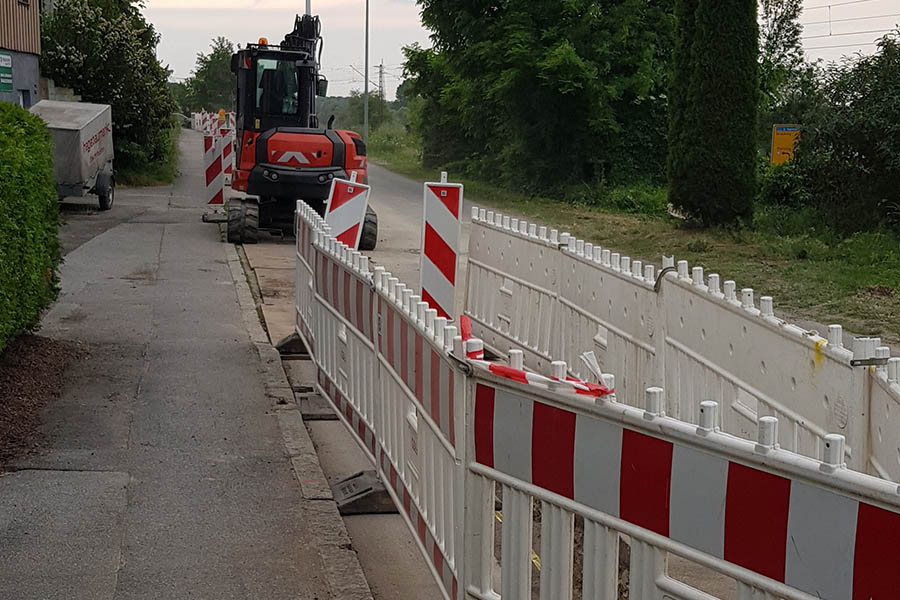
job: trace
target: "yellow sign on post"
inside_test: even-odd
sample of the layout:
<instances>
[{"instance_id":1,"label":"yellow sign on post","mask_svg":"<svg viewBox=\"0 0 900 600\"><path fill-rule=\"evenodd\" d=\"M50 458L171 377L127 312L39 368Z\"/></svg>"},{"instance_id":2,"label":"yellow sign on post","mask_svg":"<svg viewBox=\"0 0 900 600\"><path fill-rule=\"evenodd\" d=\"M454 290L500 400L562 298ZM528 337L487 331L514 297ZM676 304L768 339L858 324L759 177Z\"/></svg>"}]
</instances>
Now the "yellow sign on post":
<instances>
[{"instance_id":1,"label":"yellow sign on post","mask_svg":"<svg viewBox=\"0 0 900 600\"><path fill-rule=\"evenodd\" d=\"M773 126L771 157L771 163L774 165L785 163L793 158L795 146L799 138L800 132L799 126L794 125L777 124Z\"/></svg>"}]
</instances>

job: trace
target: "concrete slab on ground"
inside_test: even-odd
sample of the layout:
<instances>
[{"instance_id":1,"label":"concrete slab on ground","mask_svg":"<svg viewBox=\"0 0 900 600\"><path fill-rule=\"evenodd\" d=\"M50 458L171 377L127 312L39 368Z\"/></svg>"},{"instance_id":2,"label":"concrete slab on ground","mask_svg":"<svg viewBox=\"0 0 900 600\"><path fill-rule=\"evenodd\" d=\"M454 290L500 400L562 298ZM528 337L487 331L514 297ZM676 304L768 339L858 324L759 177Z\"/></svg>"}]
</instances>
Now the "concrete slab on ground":
<instances>
[{"instance_id":1,"label":"concrete slab on ground","mask_svg":"<svg viewBox=\"0 0 900 600\"><path fill-rule=\"evenodd\" d=\"M262 297L262 311L270 341L274 344L294 332L296 319L294 300L295 290L295 269L278 269L258 268L254 270Z\"/></svg>"},{"instance_id":2,"label":"concrete slab on ground","mask_svg":"<svg viewBox=\"0 0 900 600\"><path fill-rule=\"evenodd\" d=\"M292 243L282 243L262 242L257 244L249 244L242 246L250 266L254 269L283 269L294 270L296 265L296 246Z\"/></svg>"},{"instance_id":3,"label":"concrete slab on ground","mask_svg":"<svg viewBox=\"0 0 900 600\"><path fill-rule=\"evenodd\" d=\"M115 598L121 557L121 546L124 535L123 518L127 505L129 475L123 472L57 471L25 470L0 476L0 597L6 600L46 598L104 600Z\"/></svg>"}]
</instances>

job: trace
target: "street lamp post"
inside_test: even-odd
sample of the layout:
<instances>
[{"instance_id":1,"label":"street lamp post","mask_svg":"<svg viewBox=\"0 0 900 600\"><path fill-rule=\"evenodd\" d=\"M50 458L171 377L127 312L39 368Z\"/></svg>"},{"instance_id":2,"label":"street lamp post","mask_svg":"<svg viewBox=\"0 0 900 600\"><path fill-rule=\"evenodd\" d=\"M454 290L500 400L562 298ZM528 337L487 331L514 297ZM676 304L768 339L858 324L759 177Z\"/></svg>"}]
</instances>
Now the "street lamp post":
<instances>
[{"instance_id":1,"label":"street lamp post","mask_svg":"<svg viewBox=\"0 0 900 600\"><path fill-rule=\"evenodd\" d=\"M365 49L364 80L364 91L363 140L368 145L369 113L369 89L368 85L369 47L369 0L366 0L365 7Z\"/></svg>"}]
</instances>

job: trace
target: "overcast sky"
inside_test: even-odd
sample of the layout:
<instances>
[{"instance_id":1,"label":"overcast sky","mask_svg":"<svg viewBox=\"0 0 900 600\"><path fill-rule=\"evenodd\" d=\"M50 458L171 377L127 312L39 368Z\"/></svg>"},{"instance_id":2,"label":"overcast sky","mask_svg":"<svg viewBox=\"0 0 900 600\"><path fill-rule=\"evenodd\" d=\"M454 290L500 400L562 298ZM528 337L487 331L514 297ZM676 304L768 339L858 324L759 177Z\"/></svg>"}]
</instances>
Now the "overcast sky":
<instances>
[{"instance_id":1,"label":"overcast sky","mask_svg":"<svg viewBox=\"0 0 900 600\"><path fill-rule=\"evenodd\" d=\"M157 52L160 60L174 71L173 78L185 78L193 70L198 52L208 52L211 38L223 36L236 43L256 42L259 37L266 37L271 43L279 43L292 28L295 14L304 10L304 0L146 0L145 16L162 36ZM364 71L364 42L365 0L312 0L312 11L321 17L324 46L322 57L323 72L330 80L329 95L348 95L352 89L363 89L363 78L350 67ZM393 99L395 90L400 81L403 46L416 42L429 47L428 33L420 24L418 7L413 0L370 0L370 79L377 87L378 79L377 65L383 61L385 66L385 85L389 99Z\"/></svg>"},{"instance_id":2,"label":"overcast sky","mask_svg":"<svg viewBox=\"0 0 900 600\"><path fill-rule=\"evenodd\" d=\"M183 78L189 75L194 66L197 53L208 51L211 38L222 35L236 43L254 42L261 36L278 43L292 27L295 13L303 10L304 0L147 0L146 16L163 36L158 49L159 58L173 70L175 78ZM810 58L839 59L842 55L874 51L873 41L900 22L900 0L805 0L802 21L804 25L804 43ZM352 89L363 89L363 79L353 68L363 71L364 55L364 0L312 0L313 13L321 16L324 42L323 71L330 81L329 95L348 95ZM420 24L418 7L413 0L370 0L370 79L376 86L378 82L377 64L385 63L385 85L388 98L392 99L400 81L403 46L415 42L428 46L428 33Z\"/></svg>"}]
</instances>

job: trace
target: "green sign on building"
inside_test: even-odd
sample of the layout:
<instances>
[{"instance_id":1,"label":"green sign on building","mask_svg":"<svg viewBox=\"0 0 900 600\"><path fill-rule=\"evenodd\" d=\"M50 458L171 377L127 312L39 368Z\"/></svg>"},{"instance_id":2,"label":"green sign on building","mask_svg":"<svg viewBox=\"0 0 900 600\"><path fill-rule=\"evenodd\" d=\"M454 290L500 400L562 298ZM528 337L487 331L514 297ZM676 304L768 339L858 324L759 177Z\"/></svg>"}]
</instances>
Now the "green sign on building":
<instances>
[{"instance_id":1,"label":"green sign on building","mask_svg":"<svg viewBox=\"0 0 900 600\"><path fill-rule=\"evenodd\" d=\"M12 54L5 52L0 52L0 92L13 92L13 74Z\"/></svg>"}]
</instances>

